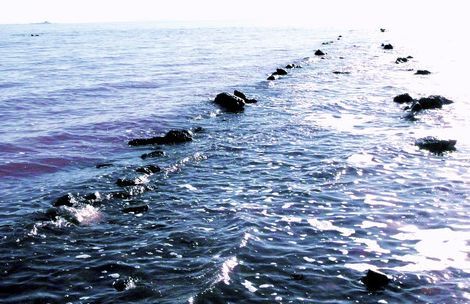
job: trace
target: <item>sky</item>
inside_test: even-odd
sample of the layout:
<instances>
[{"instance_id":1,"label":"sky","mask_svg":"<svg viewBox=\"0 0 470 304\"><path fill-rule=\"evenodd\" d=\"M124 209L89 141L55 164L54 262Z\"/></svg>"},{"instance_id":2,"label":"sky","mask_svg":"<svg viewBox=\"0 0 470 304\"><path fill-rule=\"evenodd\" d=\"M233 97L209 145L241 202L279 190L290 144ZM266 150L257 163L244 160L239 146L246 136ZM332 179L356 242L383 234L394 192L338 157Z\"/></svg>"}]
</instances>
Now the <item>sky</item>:
<instances>
[{"instance_id":1,"label":"sky","mask_svg":"<svg viewBox=\"0 0 470 304\"><path fill-rule=\"evenodd\" d=\"M156 21L210 22L222 24L229 24L279 26L310 26L314 27L329 26L341 26L356 27L384 25L383 26L405 27L410 25L436 28L443 27L461 27L466 21L466 1L454 0L441 1L433 0L322 0L238 0L234 1L212 0L170 0L166 1L148 0L0 0L0 24L17 23L32 23L46 21L61 23Z\"/></svg>"}]
</instances>

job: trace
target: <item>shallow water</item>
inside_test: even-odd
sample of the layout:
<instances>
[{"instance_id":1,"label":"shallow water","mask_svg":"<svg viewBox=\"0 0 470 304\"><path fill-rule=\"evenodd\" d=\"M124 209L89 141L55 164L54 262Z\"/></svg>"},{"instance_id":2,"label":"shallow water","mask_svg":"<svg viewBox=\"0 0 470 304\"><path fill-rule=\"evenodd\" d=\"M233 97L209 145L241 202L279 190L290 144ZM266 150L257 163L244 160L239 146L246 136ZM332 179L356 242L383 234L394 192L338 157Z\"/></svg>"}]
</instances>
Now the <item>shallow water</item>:
<instances>
[{"instance_id":1,"label":"shallow water","mask_svg":"<svg viewBox=\"0 0 470 304\"><path fill-rule=\"evenodd\" d=\"M51 25L3 26L0 30L0 120L0 164L1 302L142 303L466 303L470 300L469 141L465 131L470 128L468 93L447 84L452 76L443 63L422 62L412 45L400 44L400 36L375 30L206 28L166 28L150 24L112 24L108 25ZM128 147L128 139L162 134L170 129L187 129L203 127L189 144L162 147L165 157L142 160L139 155L152 151L152 147ZM394 96L408 91L413 97L442 94L456 103L419 114L414 122L404 118L403 107L392 102ZM239 89L260 101L239 114L223 113L210 102L217 93ZM123 190L114 184L118 178L139 176L133 169L146 164L160 165L164 171L145 178L147 189L135 187L127 199L109 199L110 193ZM415 147L415 139L430 135L457 140L457 151L437 156ZM379 269L394 278L389 288L369 293L360 280L367 269ZM51 208L52 201L69 192L76 196L99 192L102 202L71 207ZM275 82L264 81L271 71L291 62L303 65ZM142 214L122 213L123 207L148 203L150 209ZM407 69L431 69L430 76L417 76ZM394 64L396 57L415 56L408 64ZM394 51L381 50L381 42L393 42ZM322 59L312 54L318 47L329 53ZM113 163L110 167L96 169L97 163ZM46 216L55 208L58 217ZM351 74L333 74L339 70Z\"/></svg>"}]
</instances>

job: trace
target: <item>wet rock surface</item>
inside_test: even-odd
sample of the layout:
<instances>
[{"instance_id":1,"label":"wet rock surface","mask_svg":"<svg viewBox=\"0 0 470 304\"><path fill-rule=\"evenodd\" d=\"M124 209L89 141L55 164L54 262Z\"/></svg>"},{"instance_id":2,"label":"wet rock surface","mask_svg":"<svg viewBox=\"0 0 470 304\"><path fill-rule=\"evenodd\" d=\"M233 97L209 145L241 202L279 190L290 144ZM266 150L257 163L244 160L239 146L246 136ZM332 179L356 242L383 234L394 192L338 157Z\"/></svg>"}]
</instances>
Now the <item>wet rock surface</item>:
<instances>
[{"instance_id":1,"label":"wet rock surface","mask_svg":"<svg viewBox=\"0 0 470 304\"><path fill-rule=\"evenodd\" d=\"M243 99L244 102L248 104L253 103L257 103L257 100L255 99L251 99L247 98L245 94L243 92L236 90L234 90L234 94L235 96L240 98Z\"/></svg>"},{"instance_id":2,"label":"wet rock surface","mask_svg":"<svg viewBox=\"0 0 470 304\"><path fill-rule=\"evenodd\" d=\"M241 112L244 110L245 104L244 100L236 96L225 92L223 93L218 94L214 100L215 103L225 110L229 112Z\"/></svg>"},{"instance_id":3,"label":"wet rock surface","mask_svg":"<svg viewBox=\"0 0 470 304\"><path fill-rule=\"evenodd\" d=\"M430 136L428 137L421 138L417 140L416 139L415 145L419 147L420 149L424 149L436 154L441 154L445 152L451 151L455 151L456 150L455 146L457 142L456 140L445 140L439 139L435 137Z\"/></svg>"},{"instance_id":4,"label":"wet rock surface","mask_svg":"<svg viewBox=\"0 0 470 304\"><path fill-rule=\"evenodd\" d=\"M405 103L410 103L414 101L414 99L407 93L399 95L398 95L392 100L396 103L402 104Z\"/></svg>"},{"instance_id":5,"label":"wet rock surface","mask_svg":"<svg viewBox=\"0 0 470 304\"><path fill-rule=\"evenodd\" d=\"M370 270L368 270L367 274L361 280L364 284L369 290L377 290L385 288L390 282L390 279L384 273L376 271Z\"/></svg>"},{"instance_id":6,"label":"wet rock surface","mask_svg":"<svg viewBox=\"0 0 470 304\"><path fill-rule=\"evenodd\" d=\"M158 166L152 165L148 165L146 166L140 167L136 169L136 172L147 174L151 174L160 172L161 170L162 169Z\"/></svg>"},{"instance_id":7,"label":"wet rock surface","mask_svg":"<svg viewBox=\"0 0 470 304\"><path fill-rule=\"evenodd\" d=\"M144 138L129 140L128 144L132 146L151 145L167 145L178 144L188 142L193 140L191 132L186 130L171 130L163 136L159 136L150 138Z\"/></svg>"},{"instance_id":8,"label":"wet rock surface","mask_svg":"<svg viewBox=\"0 0 470 304\"><path fill-rule=\"evenodd\" d=\"M156 150L151 152L142 154L141 157L142 159L155 158L165 156L165 152L160 150Z\"/></svg>"},{"instance_id":9,"label":"wet rock surface","mask_svg":"<svg viewBox=\"0 0 470 304\"><path fill-rule=\"evenodd\" d=\"M431 74L431 72L427 70L417 70L415 73L415 75L427 75Z\"/></svg>"},{"instance_id":10,"label":"wet rock surface","mask_svg":"<svg viewBox=\"0 0 470 304\"><path fill-rule=\"evenodd\" d=\"M127 213L135 213L133 214L143 213L147 212L149 210L149 206L146 204L142 204L144 205L138 205L126 207L122 209L122 212Z\"/></svg>"}]
</instances>

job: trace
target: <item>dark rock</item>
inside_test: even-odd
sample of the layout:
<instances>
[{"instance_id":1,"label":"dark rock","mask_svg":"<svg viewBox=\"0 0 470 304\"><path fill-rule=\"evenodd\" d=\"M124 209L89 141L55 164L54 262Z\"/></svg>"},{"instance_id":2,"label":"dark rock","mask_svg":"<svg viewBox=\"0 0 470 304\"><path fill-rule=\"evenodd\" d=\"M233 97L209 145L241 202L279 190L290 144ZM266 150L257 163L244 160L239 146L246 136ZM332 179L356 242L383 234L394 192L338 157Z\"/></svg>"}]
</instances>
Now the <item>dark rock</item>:
<instances>
[{"instance_id":1,"label":"dark rock","mask_svg":"<svg viewBox=\"0 0 470 304\"><path fill-rule=\"evenodd\" d=\"M152 158L161 157L165 155L165 152L160 150L156 150L148 153L142 154L141 157L143 159Z\"/></svg>"},{"instance_id":2,"label":"dark rock","mask_svg":"<svg viewBox=\"0 0 470 304\"><path fill-rule=\"evenodd\" d=\"M405 58L409 59L413 59L413 56L408 56Z\"/></svg>"},{"instance_id":3,"label":"dark rock","mask_svg":"<svg viewBox=\"0 0 470 304\"><path fill-rule=\"evenodd\" d=\"M291 69L295 67L295 65L293 64L289 64L284 67L287 69Z\"/></svg>"},{"instance_id":4,"label":"dark rock","mask_svg":"<svg viewBox=\"0 0 470 304\"><path fill-rule=\"evenodd\" d=\"M398 95L394 97L393 101L400 104L406 103L410 103L414 101L414 99L407 93L399 95Z\"/></svg>"},{"instance_id":5,"label":"dark rock","mask_svg":"<svg viewBox=\"0 0 470 304\"><path fill-rule=\"evenodd\" d=\"M314 55L319 56L323 56L326 54L324 52L318 49L318 50L315 51Z\"/></svg>"},{"instance_id":6,"label":"dark rock","mask_svg":"<svg viewBox=\"0 0 470 304\"><path fill-rule=\"evenodd\" d=\"M276 71L277 75L286 75L288 74L287 71L286 71L283 69L277 69Z\"/></svg>"},{"instance_id":7,"label":"dark rock","mask_svg":"<svg viewBox=\"0 0 470 304\"><path fill-rule=\"evenodd\" d=\"M383 28L380 29L381 32L385 32L387 30Z\"/></svg>"},{"instance_id":8,"label":"dark rock","mask_svg":"<svg viewBox=\"0 0 470 304\"><path fill-rule=\"evenodd\" d=\"M118 179L116 182L117 185L121 187L125 187L132 186L140 185L144 183L140 178L135 178L137 179Z\"/></svg>"},{"instance_id":9,"label":"dark rock","mask_svg":"<svg viewBox=\"0 0 470 304\"><path fill-rule=\"evenodd\" d=\"M420 149L424 149L428 150L433 153L440 154L447 151L454 151L456 150L455 146L457 141L455 140L442 140L429 136L431 137L427 137L416 140L415 145L419 147Z\"/></svg>"},{"instance_id":10,"label":"dark rock","mask_svg":"<svg viewBox=\"0 0 470 304\"><path fill-rule=\"evenodd\" d=\"M411 111L416 112L423 110L430 109L435 109L442 108L443 105L445 105L453 103L453 101L438 95L432 95L430 96L421 98L413 103L411 106Z\"/></svg>"},{"instance_id":11,"label":"dark rock","mask_svg":"<svg viewBox=\"0 0 470 304\"><path fill-rule=\"evenodd\" d=\"M295 68L302 68L302 66L300 65L295 65Z\"/></svg>"},{"instance_id":12,"label":"dark rock","mask_svg":"<svg viewBox=\"0 0 470 304\"><path fill-rule=\"evenodd\" d=\"M101 196L99 192L95 192L93 193L87 194L83 196L83 199L91 203L93 203L101 201Z\"/></svg>"},{"instance_id":13,"label":"dark rock","mask_svg":"<svg viewBox=\"0 0 470 304\"><path fill-rule=\"evenodd\" d=\"M344 71L333 71L334 74L350 74L350 72Z\"/></svg>"},{"instance_id":14,"label":"dark rock","mask_svg":"<svg viewBox=\"0 0 470 304\"><path fill-rule=\"evenodd\" d=\"M240 91L236 90L234 91L234 95L242 99L246 103L257 103L257 100L255 99L248 99L245 94Z\"/></svg>"},{"instance_id":15,"label":"dark rock","mask_svg":"<svg viewBox=\"0 0 470 304\"><path fill-rule=\"evenodd\" d=\"M371 270L368 270L367 274L361 280L366 286L368 289L373 290L381 289L388 285L390 281L390 279L384 274L380 272Z\"/></svg>"},{"instance_id":16,"label":"dark rock","mask_svg":"<svg viewBox=\"0 0 470 304\"><path fill-rule=\"evenodd\" d=\"M244 110L245 103L244 100L238 97L228 93L225 92L223 93L218 94L214 100L214 102L227 111L232 112L240 112Z\"/></svg>"},{"instance_id":17,"label":"dark rock","mask_svg":"<svg viewBox=\"0 0 470 304\"><path fill-rule=\"evenodd\" d=\"M192 135L190 131L184 130L171 130L164 135L166 136L161 136L149 138L133 139L128 144L132 146L148 145L159 144L157 145L170 144L178 144L187 142L192 141Z\"/></svg>"},{"instance_id":18,"label":"dark rock","mask_svg":"<svg viewBox=\"0 0 470 304\"><path fill-rule=\"evenodd\" d=\"M398 57L395 62L396 64L408 62L408 59L404 57Z\"/></svg>"},{"instance_id":19,"label":"dark rock","mask_svg":"<svg viewBox=\"0 0 470 304\"><path fill-rule=\"evenodd\" d=\"M136 172L147 174L151 174L156 173L161 171L161 168L157 166L153 165L148 165L146 166L140 167L136 169Z\"/></svg>"},{"instance_id":20,"label":"dark rock","mask_svg":"<svg viewBox=\"0 0 470 304\"><path fill-rule=\"evenodd\" d=\"M120 292L125 290L127 287L127 282L125 280L121 279L118 279L113 282L113 286L116 290Z\"/></svg>"},{"instance_id":21,"label":"dark rock","mask_svg":"<svg viewBox=\"0 0 470 304\"><path fill-rule=\"evenodd\" d=\"M303 274L296 273L292 273L294 274L291 274L291 278L298 281L303 280L305 278Z\"/></svg>"},{"instance_id":22,"label":"dark rock","mask_svg":"<svg viewBox=\"0 0 470 304\"><path fill-rule=\"evenodd\" d=\"M64 206L68 206L70 207L76 204L77 204L77 200L75 198L72 194L68 193L68 194L62 196L58 198L53 202L53 206L57 207Z\"/></svg>"},{"instance_id":23,"label":"dark rock","mask_svg":"<svg viewBox=\"0 0 470 304\"><path fill-rule=\"evenodd\" d=\"M130 193L122 191L118 191L120 192L114 192L110 194L110 198L115 199L129 199L132 195Z\"/></svg>"},{"instance_id":24,"label":"dark rock","mask_svg":"<svg viewBox=\"0 0 470 304\"><path fill-rule=\"evenodd\" d=\"M270 75L267 79L268 80L276 80L276 78L274 74Z\"/></svg>"},{"instance_id":25,"label":"dark rock","mask_svg":"<svg viewBox=\"0 0 470 304\"><path fill-rule=\"evenodd\" d=\"M245 100L247 99L246 95L243 92L236 90L235 89L233 95L242 99Z\"/></svg>"},{"instance_id":26,"label":"dark rock","mask_svg":"<svg viewBox=\"0 0 470 304\"><path fill-rule=\"evenodd\" d=\"M339 59L344 59L344 57L339 57Z\"/></svg>"},{"instance_id":27,"label":"dark rock","mask_svg":"<svg viewBox=\"0 0 470 304\"><path fill-rule=\"evenodd\" d=\"M196 127L192 129L192 132L195 133L199 133L204 132L204 128L200 127Z\"/></svg>"},{"instance_id":28,"label":"dark rock","mask_svg":"<svg viewBox=\"0 0 470 304\"><path fill-rule=\"evenodd\" d=\"M143 213L148 211L149 210L149 206L145 204L145 205L130 206L122 209L123 212L126 213Z\"/></svg>"},{"instance_id":29,"label":"dark rock","mask_svg":"<svg viewBox=\"0 0 470 304\"><path fill-rule=\"evenodd\" d=\"M97 164L96 167L97 169L109 167L113 166L113 164L111 163L104 163L100 164Z\"/></svg>"},{"instance_id":30,"label":"dark rock","mask_svg":"<svg viewBox=\"0 0 470 304\"><path fill-rule=\"evenodd\" d=\"M427 75L431 74L431 72L427 70L417 70L415 73L415 75Z\"/></svg>"},{"instance_id":31,"label":"dark rock","mask_svg":"<svg viewBox=\"0 0 470 304\"><path fill-rule=\"evenodd\" d=\"M390 44L382 44L383 49L388 50L392 50L393 48L394 47Z\"/></svg>"}]
</instances>

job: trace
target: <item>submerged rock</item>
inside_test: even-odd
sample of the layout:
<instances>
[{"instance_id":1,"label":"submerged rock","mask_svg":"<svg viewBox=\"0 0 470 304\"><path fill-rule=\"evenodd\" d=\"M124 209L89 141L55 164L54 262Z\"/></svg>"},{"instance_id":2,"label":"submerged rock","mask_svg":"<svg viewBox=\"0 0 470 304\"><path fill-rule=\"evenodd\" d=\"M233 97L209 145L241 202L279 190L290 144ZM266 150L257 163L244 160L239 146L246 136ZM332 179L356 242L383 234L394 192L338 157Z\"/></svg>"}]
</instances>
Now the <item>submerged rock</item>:
<instances>
[{"instance_id":1,"label":"submerged rock","mask_svg":"<svg viewBox=\"0 0 470 304\"><path fill-rule=\"evenodd\" d=\"M145 159L150 158L152 158L161 157L165 155L165 152L160 150L155 150L157 151L154 151L147 153L141 155L141 158L145 160Z\"/></svg>"},{"instance_id":2,"label":"submerged rock","mask_svg":"<svg viewBox=\"0 0 470 304\"><path fill-rule=\"evenodd\" d=\"M389 284L390 280L385 274L377 271L369 270L368 270L367 274L361 280L366 286L368 289L373 290L381 289L385 287Z\"/></svg>"},{"instance_id":3,"label":"submerged rock","mask_svg":"<svg viewBox=\"0 0 470 304\"><path fill-rule=\"evenodd\" d=\"M453 101L438 95L430 95L432 96L420 98L419 100L413 102L410 109L414 112L418 112L422 110L431 109L435 109L442 108L443 105L445 105L453 103Z\"/></svg>"},{"instance_id":4,"label":"submerged rock","mask_svg":"<svg viewBox=\"0 0 470 304\"><path fill-rule=\"evenodd\" d=\"M346 71L333 71L334 74L350 74L350 72Z\"/></svg>"},{"instance_id":5,"label":"submerged rock","mask_svg":"<svg viewBox=\"0 0 470 304\"><path fill-rule=\"evenodd\" d=\"M145 205L130 206L122 209L123 212L126 213L143 213L148 211L149 210L149 206L145 204Z\"/></svg>"},{"instance_id":6,"label":"submerged rock","mask_svg":"<svg viewBox=\"0 0 470 304\"><path fill-rule=\"evenodd\" d=\"M382 44L383 49L388 50L392 50L393 48L394 47L390 44Z\"/></svg>"},{"instance_id":7,"label":"submerged rock","mask_svg":"<svg viewBox=\"0 0 470 304\"><path fill-rule=\"evenodd\" d=\"M157 144L159 145L168 144L166 145L183 143L187 142L192 141L192 135L190 131L184 130L171 130L164 135L166 136L161 136L149 138L133 139L127 143L132 146L149 145Z\"/></svg>"},{"instance_id":8,"label":"submerged rock","mask_svg":"<svg viewBox=\"0 0 470 304\"><path fill-rule=\"evenodd\" d=\"M415 75L427 75L431 74L431 72L427 70L417 70L415 73Z\"/></svg>"},{"instance_id":9,"label":"submerged rock","mask_svg":"<svg viewBox=\"0 0 470 304\"><path fill-rule=\"evenodd\" d=\"M315 51L314 55L319 56L323 56L326 54L324 52L319 49Z\"/></svg>"},{"instance_id":10,"label":"submerged rock","mask_svg":"<svg viewBox=\"0 0 470 304\"><path fill-rule=\"evenodd\" d=\"M292 69L296 66L293 64L289 64L284 67L287 69Z\"/></svg>"},{"instance_id":11,"label":"submerged rock","mask_svg":"<svg viewBox=\"0 0 470 304\"><path fill-rule=\"evenodd\" d=\"M306 277L302 274L298 273L293 273L292 275L291 273L291 278L298 281L302 280Z\"/></svg>"},{"instance_id":12,"label":"submerged rock","mask_svg":"<svg viewBox=\"0 0 470 304\"><path fill-rule=\"evenodd\" d=\"M394 97L393 101L400 104L406 103L410 103L414 101L414 99L407 93L399 95L398 95Z\"/></svg>"},{"instance_id":13,"label":"submerged rock","mask_svg":"<svg viewBox=\"0 0 470 304\"><path fill-rule=\"evenodd\" d=\"M420 149L424 149L429 151L433 153L440 154L447 151L454 151L456 150L455 146L457 141L455 140L443 140L430 136L431 137L426 137L416 140L415 145L419 147Z\"/></svg>"},{"instance_id":14,"label":"submerged rock","mask_svg":"<svg viewBox=\"0 0 470 304\"><path fill-rule=\"evenodd\" d=\"M238 97L228 93L225 92L223 93L218 94L214 100L214 102L227 111L232 112L240 112L244 110L245 103L244 100Z\"/></svg>"},{"instance_id":15,"label":"submerged rock","mask_svg":"<svg viewBox=\"0 0 470 304\"><path fill-rule=\"evenodd\" d=\"M112 199L128 199L133 196L131 195L133 194L123 191L117 191L119 192L114 192L110 193L109 197Z\"/></svg>"},{"instance_id":16,"label":"submerged rock","mask_svg":"<svg viewBox=\"0 0 470 304\"><path fill-rule=\"evenodd\" d=\"M109 167L113 166L113 164L111 163L100 163L102 164L97 164L96 167L97 169Z\"/></svg>"},{"instance_id":17,"label":"submerged rock","mask_svg":"<svg viewBox=\"0 0 470 304\"><path fill-rule=\"evenodd\" d=\"M58 198L53 202L53 206L55 207L66 206L70 207L75 205L77 202L76 198L70 193L67 194L62 196Z\"/></svg>"},{"instance_id":18,"label":"submerged rock","mask_svg":"<svg viewBox=\"0 0 470 304\"><path fill-rule=\"evenodd\" d=\"M381 33L382 32L385 32L387 30L383 28L380 28Z\"/></svg>"},{"instance_id":19,"label":"submerged rock","mask_svg":"<svg viewBox=\"0 0 470 304\"><path fill-rule=\"evenodd\" d=\"M241 98L246 103L257 103L257 100L255 99L248 99L244 93L240 91L236 90L234 90L234 95L237 97Z\"/></svg>"},{"instance_id":20,"label":"submerged rock","mask_svg":"<svg viewBox=\"0 0 470 304\"><path fill-rule=\"evenodd\" d=\"M140 167L136 169L136 172L147 174L151 174L160 172L161 170L162 169L158 166L152 165L148 165L146 166Z\"/></svg>"}]
</instances>

